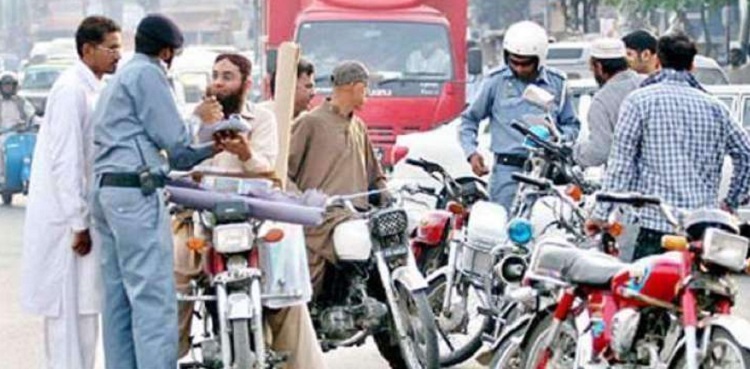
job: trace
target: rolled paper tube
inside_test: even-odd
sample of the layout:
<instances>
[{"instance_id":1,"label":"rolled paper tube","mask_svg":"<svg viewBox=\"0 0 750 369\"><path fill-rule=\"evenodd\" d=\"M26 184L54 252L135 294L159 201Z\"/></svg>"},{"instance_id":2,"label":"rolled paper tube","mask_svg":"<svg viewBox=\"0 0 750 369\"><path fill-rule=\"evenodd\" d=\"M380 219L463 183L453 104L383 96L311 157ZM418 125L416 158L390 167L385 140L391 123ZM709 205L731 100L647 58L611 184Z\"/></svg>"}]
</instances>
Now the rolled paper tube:
<instances>
[{"instance_id":1,"label":"rolled paper tube","mask_svg":"<svg viewBox=\"0 0 750 369\"><path fill-rule=\"evenodd\" d=\"M213 210L218 202L241 201L249 205L250 217L266 220L271 220L295 224L310 226L322 224L324 208L303 206L281 202L277 202L231 194L173 186L170 185L165 188L170 194L170 201L188 208L198 210Z\"/></svg>"}]
</instances>

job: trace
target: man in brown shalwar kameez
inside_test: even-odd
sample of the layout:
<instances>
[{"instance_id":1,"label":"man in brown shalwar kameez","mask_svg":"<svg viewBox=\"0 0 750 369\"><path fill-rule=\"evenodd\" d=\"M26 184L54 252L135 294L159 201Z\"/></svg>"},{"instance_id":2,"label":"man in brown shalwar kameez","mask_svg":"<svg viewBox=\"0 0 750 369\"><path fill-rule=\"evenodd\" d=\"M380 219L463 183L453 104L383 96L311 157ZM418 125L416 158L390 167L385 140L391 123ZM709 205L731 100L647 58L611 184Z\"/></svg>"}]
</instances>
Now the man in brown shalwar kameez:
<instances>
[{"instance_id":1,"label":"man in brown shalwar kameez","mask_svg":"<svg viewBox=\"0 0 750 369\"><path fill-rule=\"evenodd\" d=\"M293 126L290 147L288 172L290 181L300 190L317 189L328 195L345 195L363 192L373 188L384 188L386 183L382 169L374 153L364 122L354 115L354 111L360 109L366 101L369 75L367 69L358 61L344 61L334 68L331 78L333 89L332 96L321 105L299 118ZM315 294L320 293L326 265L336 263L332 237L335 226L352 216L345 208L331 208L322 225L315 227L306 227L305 232L311 277ZM363 197L353 205L364 209L367 205L367 198Z\"/></svg>"}]
</instances>

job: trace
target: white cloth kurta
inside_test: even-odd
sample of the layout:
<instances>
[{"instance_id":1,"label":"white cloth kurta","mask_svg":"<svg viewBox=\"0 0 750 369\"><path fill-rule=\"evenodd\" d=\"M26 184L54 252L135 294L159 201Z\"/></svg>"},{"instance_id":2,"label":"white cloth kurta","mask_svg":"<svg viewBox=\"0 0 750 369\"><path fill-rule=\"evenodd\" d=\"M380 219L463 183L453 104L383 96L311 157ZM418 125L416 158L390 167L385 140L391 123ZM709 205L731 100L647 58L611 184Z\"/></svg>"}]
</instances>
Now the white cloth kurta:
<instances>
[{"instance_id":1,"label":"white cloth kurta","mask_svg":"<svg viewBox=\"0 0 750 369\"><path fill-rule=\"evenodd\" d=\"M75 362L88 362L96 347L90 344L90 330L97 328L90 321L101 309L102 285L100 275L99 250L95 242L89 255L81 257L72 250L73 233L90 228L87 196L91 182L91 169L93 158L93 135L90 117L102 85L85 63L78 61L74 66L64 72L52 87L47 104L46 113L38 135L32 165L23 242L21 304L27 312L47 317L45 325L57 325L45 329L48 345L52 345L51 336L67 336L64 342L57 342L58 345L72 345L63 350L47 350L49 361L57 361L55 368L75 369L86 366ZM84 358L55 358L54 352L77 352ZM84 324L86 332L81 332L81 323L86 319L90 320ZM66 325L78 329L65 329Z\"/></svg>"}]
</instances>

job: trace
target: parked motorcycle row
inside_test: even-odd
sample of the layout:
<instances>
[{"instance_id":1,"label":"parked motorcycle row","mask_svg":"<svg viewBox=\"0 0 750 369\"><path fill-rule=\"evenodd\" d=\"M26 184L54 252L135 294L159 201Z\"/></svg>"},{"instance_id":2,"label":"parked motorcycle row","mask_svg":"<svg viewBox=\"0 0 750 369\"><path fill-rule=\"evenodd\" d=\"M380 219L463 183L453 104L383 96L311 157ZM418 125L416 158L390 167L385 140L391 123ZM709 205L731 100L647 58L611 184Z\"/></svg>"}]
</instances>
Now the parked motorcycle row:
<instances>
[{"instance_id":1,"label":"parked motorcycle row","mask_svg":"<svg viewBox=\"0 0 750 369\"><path fill-rule=\"evenodd\" d=\"M519 186L513 206L509 210L488 201L486 183L476 178L454 178L438 164L422 159L407 159L407 164L423 169L441 185L436 188L412 185L358 194L326 198L320 207L347 209L357 216L336 226L332 240L339 263L329 271L322 293L307 304L323 351L363 344L370 336L392 368L433 368L453 366L472 358L485 346L491 369L600 368L750 368L750 323L731 314L737 291L730 275L747 272L748 236L735 217L720 210L688 210L672 208L654 196L603 192L577 168L562 137L548 126L515 121L512 127L525 136L530 156L523 171L513 175ZM187 246L208 247L205 278L193 282L193 293L180 299L200 302L195 313L204 325L200 334L192 338L196 361L205 368L273 368L284 362L284 355L266 348L262 320L263 306L287 299L310 299L305 261L304 237L276 222L310 225L321 219L317 207L299 200L248 204L246 180L225 178L198 189L207 193L225 192L209 201L181 204L179 208L196 210L189 222L211 236L209 244ZM623 233L621 218L637 218L640 209L657 208L674 228L673 235L663 238L664 253L626 264L618 259L618 237ZM434 206L423 214L417 225L411 225L405 204L423 197L434 199ZM594 227L586 221L596 204L608 204L611 212L608 223ZM354 208L354 201L388 191L391 201L365 209ZM265 216L250 210L266 209Z\"/></svg>"}]
</instances>

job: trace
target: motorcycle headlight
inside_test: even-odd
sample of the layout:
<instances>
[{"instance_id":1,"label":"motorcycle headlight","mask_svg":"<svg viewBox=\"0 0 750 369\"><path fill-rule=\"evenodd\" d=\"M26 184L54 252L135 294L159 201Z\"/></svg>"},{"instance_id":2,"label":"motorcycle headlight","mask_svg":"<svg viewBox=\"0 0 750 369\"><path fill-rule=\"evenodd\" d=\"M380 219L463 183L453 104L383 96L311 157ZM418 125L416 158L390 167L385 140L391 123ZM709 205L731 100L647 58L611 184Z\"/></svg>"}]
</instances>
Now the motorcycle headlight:
<instances>
[{"instance_id":1,"label":"motorcycle headlight","mask_svg":"<svg viewBox=\"0 0 750 369\"><path fill-rule=\"evenodd\" d=\"M737 235L715 228L711 228L705 231L703 242L703 253L702 257L704 261L738 272L744 270L745 260L748 248L748 240L741 236Z\"/></svg>"},{"instance_id":2,"label":"motorcycle headlight","mask_svg":"<svg viewBox=\"0 0 750 369\"><path fill-rule=\"evenodd\" d=\"M240 223L238 224L228 224L215 227L213 231L213 245L215 250L219 253L237 253L250 250L255 240L252 228L248 223Z\"/></svg>"},{"instance_id":3,"label":"motorcycle headlight","mask_svg":"<svg viewBox=\"0 0 750 369\"><path fill-rule=\"evenodd\" d=\"M398 235L403 233L406 231L408 224L408 220L406 212L402 209L393 209L391 210L387 210L380 212L373 216L372 221L372 232L377 237L388 237Z\"/></svg>"},{"instance_id":4,"label":"motorcycle headlight","mask_svg":"<svg viewBox=\"0 0 750 369\"><path fill-rule=\"evenodd\" d=\"M510 240L515 243L519 245L524 245L528 243L532 238L533 234L533 229L532 225L528 220L516 218L511 221L508 226L508 235Z\"/></svg>"}]
</instances>

